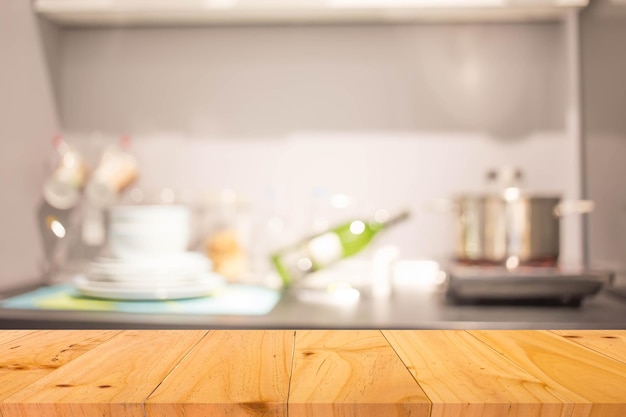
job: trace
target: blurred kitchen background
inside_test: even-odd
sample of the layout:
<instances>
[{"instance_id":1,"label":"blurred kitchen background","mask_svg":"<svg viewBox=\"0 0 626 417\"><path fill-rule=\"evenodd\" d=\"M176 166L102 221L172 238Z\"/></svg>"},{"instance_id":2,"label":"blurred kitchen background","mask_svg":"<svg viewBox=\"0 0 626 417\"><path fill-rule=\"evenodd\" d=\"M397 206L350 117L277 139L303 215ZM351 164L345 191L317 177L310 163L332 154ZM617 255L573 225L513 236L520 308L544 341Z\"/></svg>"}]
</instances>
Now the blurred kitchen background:
<instances>
[{"instance_id":1,"label":"blurred kitchen background","mask_svg":"<svg viewBox=\"0 0 626 417\"><path fill-rule=\"evenodd\" d=\"M455 248L454 218L431 208L431 202L467 192L484 192L486 171L503 166L520 167L528 190L557 194L566 199L590 198L596 210L588 216L568 216L561 222L561 264L616 270L618 282L626 268L626 103L626 3L618 0L507 2L512 10L499 15L455 13L455 7L426 19L418 13L403 17L402 8L374 18L339 19L331 13L313 21L283 19L279 23L264 15L232 21L204 22L112 22L97 10L81 21L80 9L90 1L48 0L5 0L0 3L0 231L0 290L41 282L47 264L38 217L42 202L42 187L58 160L52 139L57 136L88 155L126 135L131 139L127 149L136 158L139 175L131 188L200 206L226 194L249 216L251 253L260 245L286 243L311 232L319 218L330 223L385 208L408 207L414 214L408 222L388 231L384 241L397 246L403 259L449 261ZM268 218L280 216L282 233L271 242L266 228ZM99 248L79 245L68 257L88 260ZM204 7L223 11L231 2L207 1ZM145 1L146 5L167 7L167 2Z\"/></svg>"}]
</instances>

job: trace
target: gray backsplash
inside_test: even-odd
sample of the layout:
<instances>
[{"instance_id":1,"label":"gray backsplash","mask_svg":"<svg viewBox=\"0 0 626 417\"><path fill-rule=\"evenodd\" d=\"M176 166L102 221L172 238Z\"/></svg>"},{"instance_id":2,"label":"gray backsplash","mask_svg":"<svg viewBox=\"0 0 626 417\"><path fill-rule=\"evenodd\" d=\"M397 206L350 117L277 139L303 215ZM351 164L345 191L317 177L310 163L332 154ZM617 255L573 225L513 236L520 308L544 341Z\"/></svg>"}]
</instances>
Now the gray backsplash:
<instances>
[{"instance_id":1,"label":"gray backsplash","mask_svg":"<svg viewBox=\"0 0 626 417\"><path fill-rule=\"evenodd\" d=\"M63 34L60 86L62 123L65 129L142 133L178 132L188 136L230 138L279 138L297 131L374 131L481 132L497 140L520 140L537 132L563 130L566 95L565 41L562 24L533 24L294 26L270 27L164 28L155 29L137 28L66 30Z\"/></svg>"}]
</instances>

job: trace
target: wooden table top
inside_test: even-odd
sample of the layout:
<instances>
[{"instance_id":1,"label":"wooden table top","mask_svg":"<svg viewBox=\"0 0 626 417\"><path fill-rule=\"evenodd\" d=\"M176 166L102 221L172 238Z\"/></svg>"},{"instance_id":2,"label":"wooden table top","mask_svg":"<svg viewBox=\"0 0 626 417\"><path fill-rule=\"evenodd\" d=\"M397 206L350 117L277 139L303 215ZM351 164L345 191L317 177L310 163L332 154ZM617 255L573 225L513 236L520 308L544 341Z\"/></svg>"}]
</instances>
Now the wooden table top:
<instances>
[{"instance_id":1,"label":"wooden table top","mask_svg":"<svg viewBox=\"0 0 626 417\"><path fill-rule=\"evenodd\" d=\"M626 331L607 330L569 331L498 330L484 331L440 330L11 330L0 331L0 417L40 416L187 416L296 416L357 416L378 417L399 416L482 417L497 416L626 417Z\"/></svg>"}]
</instances>

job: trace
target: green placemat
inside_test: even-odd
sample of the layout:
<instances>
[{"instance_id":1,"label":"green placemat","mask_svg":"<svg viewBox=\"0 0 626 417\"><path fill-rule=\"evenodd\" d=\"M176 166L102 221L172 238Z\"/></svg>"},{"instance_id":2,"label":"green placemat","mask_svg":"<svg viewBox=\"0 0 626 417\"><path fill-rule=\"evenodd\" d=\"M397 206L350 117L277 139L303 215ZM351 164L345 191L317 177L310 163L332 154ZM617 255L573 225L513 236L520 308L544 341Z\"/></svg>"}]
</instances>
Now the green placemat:
<instances>
[{"instance_id":1,"label":"green placemat","mask_svg":"<svg viewBox=\"0 0 626 417\"><path fill-rule=\"evenodd\" d=\"M0 301L0 306L4 308L38 310L63 310L161 314L166 313L194 314L233 315L263 315L268 313L274 308L280 297L279 292L268 288L246 285L227 285L217 290L210 296L177 300L153 301L121 301L100 299L82 296L71 283L59 285L48 286Z\"/></svg>"}]
</instances>

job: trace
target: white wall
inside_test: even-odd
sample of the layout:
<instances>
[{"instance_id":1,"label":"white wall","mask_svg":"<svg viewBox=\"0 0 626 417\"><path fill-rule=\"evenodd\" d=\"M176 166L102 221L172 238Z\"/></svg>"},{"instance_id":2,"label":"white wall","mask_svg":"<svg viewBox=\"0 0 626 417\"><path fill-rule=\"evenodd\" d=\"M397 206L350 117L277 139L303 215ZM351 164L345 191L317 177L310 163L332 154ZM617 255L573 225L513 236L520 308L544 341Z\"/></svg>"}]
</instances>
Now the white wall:
<instances>
[{"instance_id":1,"label":"white wall","mask_svg":"<svg viewBox=\"0 0 626 417\"><path fill-rule=\"evenodd\" d=\"M21 0L3 0L0 4L0 187L2 191L0 199L0 289L33 283L39 280L43 253L36 222L36 213L40 197L41 184L46 173L46 158L51 149L52 138L60 129L58 123L47 64L44 54L38 24L32 13L30 2ZM54 33L52 29L49 41L53 42Z\"/></svg>"}]
</instances>

